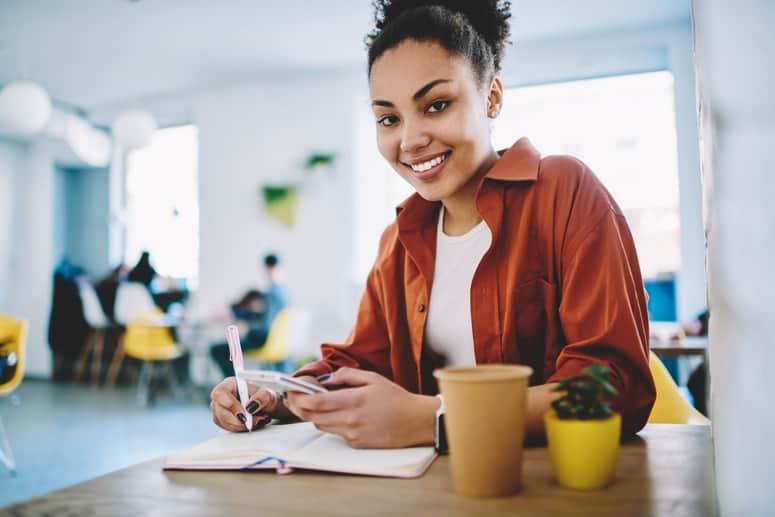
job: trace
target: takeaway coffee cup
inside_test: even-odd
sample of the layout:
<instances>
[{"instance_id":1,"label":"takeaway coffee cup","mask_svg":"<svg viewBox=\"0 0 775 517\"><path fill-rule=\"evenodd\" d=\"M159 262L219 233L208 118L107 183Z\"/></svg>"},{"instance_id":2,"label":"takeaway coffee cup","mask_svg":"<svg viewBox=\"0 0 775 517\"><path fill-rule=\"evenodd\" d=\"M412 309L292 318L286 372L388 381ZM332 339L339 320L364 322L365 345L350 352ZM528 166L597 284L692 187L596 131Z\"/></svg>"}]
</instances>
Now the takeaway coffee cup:
<instances>
[{"instance_id":1,"label":"takeaway coffee cup","mask_svg":"<svg viewBox=\"0 0 775 517\"><path fill-rule=\"evenodd\" d=\"M445 406L445 426L449 449L453 484L456 492L464 496L477 497L500 497L514 494L519 491L521 483L522 457L527 408L527 387L532 368L520 365L499 365L468 367L453 367L436 370L433 375L438 379Z\"/></svg>"}]
</instances>

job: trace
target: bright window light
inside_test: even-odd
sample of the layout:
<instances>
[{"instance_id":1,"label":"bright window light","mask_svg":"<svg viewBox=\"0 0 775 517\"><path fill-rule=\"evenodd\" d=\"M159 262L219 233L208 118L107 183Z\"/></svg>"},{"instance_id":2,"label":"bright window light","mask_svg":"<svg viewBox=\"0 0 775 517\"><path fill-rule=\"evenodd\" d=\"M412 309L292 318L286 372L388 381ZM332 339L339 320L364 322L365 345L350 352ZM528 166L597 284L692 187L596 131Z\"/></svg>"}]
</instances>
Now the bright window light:
<instances>
[{"instance_id":1,"label":"bright window light","mask_svg":"<svg viewBox=\"0 0 775 517\"><path fill-rule=\"evenodd\" d=\"M494 124L493 139L498 149L508 148L521 136L527 136L542 154L570 154L584 161L610 191L626 216L635 240L644 278L654 278L663 273L677 272L680 266L680 229L676 131L672 72L656 72L510 89L504 93L504 107Z\"/></svg>"},{"instance_id":2,"label":"bright window light","mask_svg":"<svg viewBox=\"0 0 775 517\"><path fill-rule=\"evenodd\" d=\"M148 250L154 267L159 274L178 279L185 279L189 288L196 287L199 271L198 141L198 129L193 124L158 130L149 146L128 153L126 170L126 238L125 261L130 267L135 264L143 250Z\"/></svg>"}]
</instances>

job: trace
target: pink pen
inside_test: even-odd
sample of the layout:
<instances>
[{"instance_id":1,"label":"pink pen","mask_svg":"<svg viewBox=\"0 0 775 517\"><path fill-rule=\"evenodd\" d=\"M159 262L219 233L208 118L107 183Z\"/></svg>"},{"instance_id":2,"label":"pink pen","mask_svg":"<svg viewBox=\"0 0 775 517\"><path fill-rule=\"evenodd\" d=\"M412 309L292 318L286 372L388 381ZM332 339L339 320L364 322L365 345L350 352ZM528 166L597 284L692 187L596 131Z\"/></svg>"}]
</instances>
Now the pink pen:
<instances>
[{"instance_id":1,"label":"pink pen","mask_svg":"<svg viewBox=\"0 0 775 517\"><path fill-rule=\"evenodd\" d=\"M240 375L244 368L244 362L242 353L238 327L235 325L229 325L226 330L227 338L230 354L230 359L233 364L238 390L240 401L244 409L249 399L248 390L246 381L242 379ZM246 417L245 424L249 432L251 431L252 415L246 411L245 414Z\"/></svg>"}]
</instances>

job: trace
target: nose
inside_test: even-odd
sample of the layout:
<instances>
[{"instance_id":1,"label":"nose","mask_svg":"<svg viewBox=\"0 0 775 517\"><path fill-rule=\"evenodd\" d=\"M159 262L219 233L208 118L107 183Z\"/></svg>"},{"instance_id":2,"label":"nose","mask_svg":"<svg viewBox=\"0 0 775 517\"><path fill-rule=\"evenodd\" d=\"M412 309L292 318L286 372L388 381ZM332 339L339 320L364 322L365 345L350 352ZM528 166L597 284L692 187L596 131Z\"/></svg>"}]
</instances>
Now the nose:
<instances>
[{"instance_id":1,"label":"nose","mask_svg":"<svg viewBox=\"0 0 775 517\"><path fill-rule=\"evenodd\" d=\"M405 120L403 126L403 131L401 137L400 150L405 153L414 153L424 148L430 143L431 139L421 122L417 122Z\"/></svg>"}]
</instances>

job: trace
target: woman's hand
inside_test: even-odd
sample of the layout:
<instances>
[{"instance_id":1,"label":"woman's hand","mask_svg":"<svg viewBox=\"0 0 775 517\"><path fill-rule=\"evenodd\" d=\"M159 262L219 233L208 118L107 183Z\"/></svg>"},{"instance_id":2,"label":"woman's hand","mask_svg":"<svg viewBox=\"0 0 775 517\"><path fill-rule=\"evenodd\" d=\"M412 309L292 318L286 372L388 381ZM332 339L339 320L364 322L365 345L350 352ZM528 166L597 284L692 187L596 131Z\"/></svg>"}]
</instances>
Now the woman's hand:
<instances>
[{"instance_id":1,"label":"woman's hand","mask_svg":"<svg viewBox=\"0 0 775 517\"><path fill-rule=\"evenodd\" d=\"M289 391L286 403L288 408L303 420L312 422L319 430L339 435L353 448L396 448L433 443L435 432L435 412L440 403L436 397L413 394L377 373L342 367L325 380L321 379L321 384L331 390L327 393L305 394Z\"/></svg>"},{"instance_id":2,"label":"woman's hand","mask_svg":"<svg viewBox=\"0 0 775 517\"><path fill-rule=\"evenodd\" d=\"M210 406L214 423L224 429L234 432L241 432L248 431L245 424L250 418L251 428L255 430L265 426L273 418L286 419L292 416L274 391L248 384L250 399L244 409L238 395L236 379L232 377L227 377L212 390Z\"/></svg>"}]
</instances>

